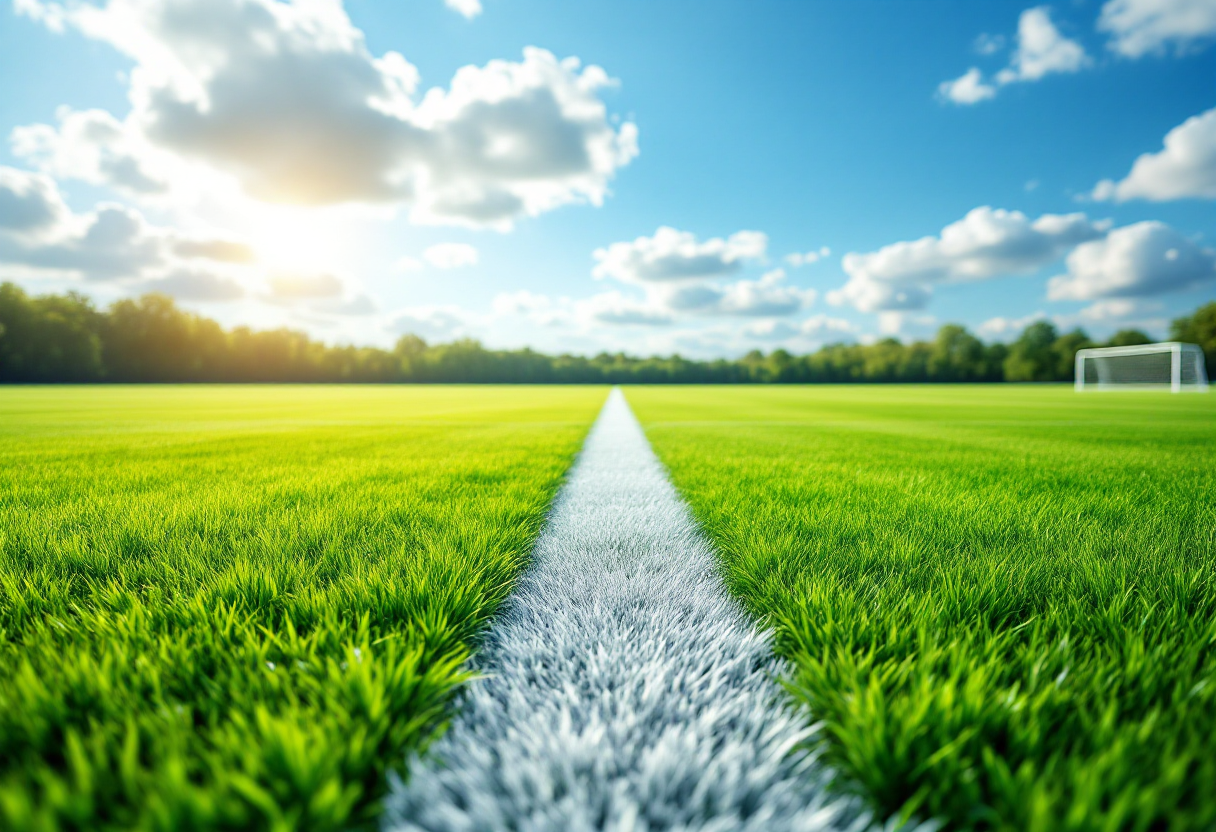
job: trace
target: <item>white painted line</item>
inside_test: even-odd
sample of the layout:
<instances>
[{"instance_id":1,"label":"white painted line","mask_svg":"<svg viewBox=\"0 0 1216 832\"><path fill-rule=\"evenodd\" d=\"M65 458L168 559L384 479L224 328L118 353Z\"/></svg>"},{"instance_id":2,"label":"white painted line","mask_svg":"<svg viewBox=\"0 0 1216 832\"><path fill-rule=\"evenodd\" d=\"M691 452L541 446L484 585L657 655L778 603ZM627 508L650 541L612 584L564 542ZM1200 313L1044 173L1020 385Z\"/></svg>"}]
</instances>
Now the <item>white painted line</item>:
<instances>
[{"instance_id":1,"label":"white painted line","mask_svg":"<svg viewBox=\"0 0 1216 832\"><path fill-rule=\"evenodd\" d=\"M791 710L774 679L786 670L772 655L767 635L758 632L721 584L713 554L665 474L619 389L612 391L540 538L534 560L488 634L476 666L487 675L471 684L452 727L424 758L412 760L409 783L395 782L386 804L385 831L578 832L585 830L753 830L757 832L859 828L868 825L856 802L823 794L828 774L798 745L809 737L805 715Z\"/></svg>"}]
</instances>

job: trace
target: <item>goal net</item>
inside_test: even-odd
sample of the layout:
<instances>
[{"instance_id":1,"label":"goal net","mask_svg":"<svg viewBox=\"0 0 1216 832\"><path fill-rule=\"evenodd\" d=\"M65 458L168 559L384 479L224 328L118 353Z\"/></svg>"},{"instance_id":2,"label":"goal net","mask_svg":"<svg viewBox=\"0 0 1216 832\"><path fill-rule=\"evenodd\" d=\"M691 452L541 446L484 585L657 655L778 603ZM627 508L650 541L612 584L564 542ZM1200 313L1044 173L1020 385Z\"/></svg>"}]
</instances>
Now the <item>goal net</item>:
<instances>
[{"instance_id":1,"label":"goal net","mask_svg":"<svg viewBox=\"0 0 1216 832\"><path fill-rule=\"evenodd\" d=\"M1162 389L1174 392L1191 391L1206 391L1208 383L1202 350L1195 345L1176 342L1119 347L1082 349L1076 354L1075 385L1077 391L1123 389Z\"/></svg>"}]
</instances>

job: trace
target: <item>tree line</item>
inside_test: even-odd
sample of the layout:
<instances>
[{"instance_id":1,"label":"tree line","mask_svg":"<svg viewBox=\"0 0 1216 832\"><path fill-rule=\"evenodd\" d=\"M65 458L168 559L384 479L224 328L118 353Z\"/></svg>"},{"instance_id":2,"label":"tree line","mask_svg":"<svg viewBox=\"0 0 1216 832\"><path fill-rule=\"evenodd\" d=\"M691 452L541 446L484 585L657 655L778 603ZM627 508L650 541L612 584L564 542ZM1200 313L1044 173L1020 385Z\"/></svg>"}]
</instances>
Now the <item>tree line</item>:
<instances>
[{"instance_id":1,"label":"tree line","mask_svg":"<svg viewBox=\"0 0 1216 832\"><path fill-rule=\"evenodd\" d=\"M870 344L832 344L805 356L778 349L766 354L756 350L736 360L696 361L676 355L639 358L620 353L593 356L547 355L528 349L494 351L471 339L431 345L416 335L403 335L392 350L371 347L331 346L291 329L256 331L244 326L226 330L217 322L181 309L168 297L156 293L118 301L103 311L77 292L32 296L13 283L0 283L0 383L285 382L399 383L404 382L524 383L801 383L1071 381L1076 351L1089 346L1145 344L1153 340L1139 330L1122 330L1104 344L1095 343L1080 328L1063 333L1046 320L1029 324L1014 342L986 344L958 324L943 325L933 340L905 343L893 338ZM1216 360L1216 301L1172 322L1171 338L1202 345L1210 368Z\"/></svg>"}]
</instances>

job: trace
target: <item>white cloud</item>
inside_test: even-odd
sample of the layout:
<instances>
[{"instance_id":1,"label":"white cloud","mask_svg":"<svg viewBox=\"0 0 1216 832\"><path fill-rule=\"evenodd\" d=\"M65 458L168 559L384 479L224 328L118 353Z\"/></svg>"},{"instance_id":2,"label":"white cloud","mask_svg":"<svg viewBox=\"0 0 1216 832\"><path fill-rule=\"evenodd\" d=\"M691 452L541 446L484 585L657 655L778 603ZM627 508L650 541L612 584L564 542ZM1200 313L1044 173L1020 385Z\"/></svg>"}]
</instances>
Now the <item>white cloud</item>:
<instances>
[{"instance_id":1,"label":"white cloud","mask_svg":"<svg viewBox=\"0 0 1216 832\"><path fill-rule=\"evenodd\" d=\"M828 292L826 296L829 303L838 306L848 304L861 311L870 312L918 310L926 307L933 294L930 289L915 285L901 286L864 279L851 278L842 288Z\"/></svg>"},{"instance_id":2,"label":"white cloud","mask_svg":"<svg viewBox=\"0 0 1216 832\"><path fill-rule=\"evenodd\" d=\"M209 272L188 270L183 269L139 284L137 288L142 292L157 292L175 297L180 300L208 302L221 302L238 300L246 295L244 288L236 280Z\"/></svg>"},{"instance_id":3,"label":"white cloud","mask_svg":"<svg viewBox=\"0 0 1216 832\"><path fill-rule=\"evenodd\" d=\"M983 206L972 210L962 219L945 227L939 236L894 243L869 254L848 253L841 262L850 279L845 286L828 294L828 301L836 306L847 303L864 312L920 310L929 302L934 284L974 281L1006 275L1030 273L1053 262L1080 243L1100 237L1108 225L1090 221L1084 214L1044 215L1033 221L1022 213Z\"/></svg>"},{"instance_id":4,"label":"white cloud","mask_svg":"<svg viewBox=\"0 0 1216 832\"><path fill-rule=\"evenodd\" d=\"M738 272L746 261L763 260L767 247L767 235L757 231L740 231L727 238L712 238L700 243L694 234L663 226L651 237L639 237L630 242L618 242L594 251L593 256L598 262L592 273L597 278L611 277L626 283L641 284L671 281L701 280L727 276Z\"/></svg>"},{"instance_id":5,"label":"white cloud","mask_svg":"<svg viewBox=\"0 0 1216 832\"><path fill-rule=\"evenodd\" d=\"M99 281L144 277L169 265L170 238L163 230L152 228L138 212L116 204L101 204L91 214L77 215L67 210L52 182L44 177L8 168L0 168L0 263Z\"/></svg>"},{"instance_id":6,"label":"white cloud","mask_svg":"<svg viewBox=\"0 0 1216 832\"><path fill-rule=\"evenodd\" d=\"M786 263L793 267L800 267L804 265L808 265L830 256L831 252L829 247L824 246L816 251L810 251L802 253L795 252L788 255L784 258Z\"/></svg>"},{"instance_id":7,"label":"white cloud","mask_svg":"<svg viewBox=\"0 0 1216 832\"><path fill-rule=\"evenodd\" d=\"M467 19L471 19L481 14L483 10L480 0L444 0L446 6L460 14Z\"/></svg>"},{"instance_id":8,"label":"white cloud","mask_svg":"<svg viewBox=\"0 0 1216 832\"><path fill-rule=\"evenodd\" d=\"M70 213L60 194L56 185L48 176L35 174L6 167L0 167L0 231L12 235L31 236L44 235L61 226Z\"/></svg>"},{"instance_id":9,"label":"white cloud","mask_svg":"<svg viewBox=\"0 0 1216 832\"><path fill-rule=\"evenodd\" d=\"M372 298L364 293L345 298L329 299L316 302L310 306L312 311L324 314L340 316L365 316L374 314L379 311L378 306Z\"/></svg>"},{"instance_id":10,"label":"white cloud","mask_svg":"<svg viewBox=\"0 0 1216 832\"><path fill-rule=\"evenodd\" d=\"M1124 298L1114 298L1098 301L1080 310L1078 316L1088 321L1096 322L1126 318L1140 310L1136 301Z\"/></svg>"},{"instance_id":11,"label":"white cloud","mask_svg":"<svg viewBox=\"0 0 1216 832\"><path fill-rule=\"evenodd\" d=\"M14 154L58 178L74 178L98 185L110 185L127 194L144 196L162 194L168 190L169 175L164 169L157 170L156 154L129 123L120 122L104 110L73 111L68 108L59 108L59 128L44 124L17 127L11 132L10 143Z\"/></svg>"},{"instance_id":12,"label":"white cloud","mask_svg":"<svg viewBox=\"0 0 1216 832\"><path fill-rule=\"evenodd\" d=\"M645 289L645 301L635 301L613 292L600 298L614 298L608 312L593 316L601 322L642 323L665 323L685 317L770 317L791 315L813 303L818 293L787 284L785 269L773 269L757 279L742 279L726 283L726 279L742 270L745 264L763 262L767 248L767 235L757 231L740 231L726 238L697 239L695 234L661 226L653 236L613 244L592 253L597 262L592 274L597 278L610 278ZM814 253L789 255L786 260L799 263L810 262L829 253L826 247Z\"/></svg>"},{"instance_id":13,"label":"white cloud","mask_svg":"<svg viewBox=\"0 0 1216 832\"><path fill-rule=\"evenodd\" d=\"M1133 199L1160 201L1189 198L1216 199L1216 107L1187 120L1167 133L1161 151L1143 154L1135 161L1129 174L1119 183L1107 179L1094 188L1093 198L1099 200L1113 199L1121 202Z\"/></svg>"},{"instance_id":14,"label":"white cloud","mask_svg":"<svg viewBox=\"0 0 1216 832\"><path fill-rule=\"evenodd\" d=\"M972 67L961 76L955 79L942 82L938 88L938 96L943 99L959 105L971 105L993 98L996 94L996 88L990 84L983 83L982 74L978 67Z\"/></svg>"},{"instance_id":15,"label":"white cloud","mask_svg":"<svg viewBox=\"0 0 1216 832\"><path fill-rule=\"evenodd\" d=\"M442 243L429 246L423 253L423 258L432 266L439 269L452 269L476 265L479 261L478 251L474 246L463 243Z\"/></svg>"},{"instance_id":16,"label":"white cloud","mask_svg":"<svg viewBox=\"0 0 1216 832\"><path fill-rule=\"evenodd\" d=\"M1004 48L1006 38L1001 34L993 35L985 33L981 33L973 42L973 49L976 53L984 56L988 56L994 54Z\"/></svg>"},{"instance_id":17,"label":"white cloud","mask_svg":"<svg viewBox=\"0 0 1216 832\"><path fill-rule=\"evenodd\" d=\"M411 256L403 256L395 261L394 266L395 269L402 272L409 272L421 270L424 266L423 262L419 259Z\"/></svg>"},{"instance_id":18,"label":"white cloud","mask_svg":"<svg viewBox=\"0 0 1216 832\"><path fill-rule=\"evenodd\" d=\"M398 311L390 326L391 331L398 334L413 334L428 340L442 341L460 337L465 333L466 313L457 306L425 306L402 309Z\"/></svg>"},{"instance_id":19,"label":"white cloud","mask_svg":"<svg viewBox=\"0 0 1216 832\"><path fill-rule=\"evenodd\" d=\"M750 317L790 315L813 303L817 294L814 289L803 289L785 284L786 274L783 269L774 269L757 280L742 280L721 286L710 283L688 283L672 284L656 287L651 295L663 307L673 313L687 312L704 315L721 315Z\"/></svg>"},{"instance_id":20,"label":"white cloud","mask_svg":"<svg viewBox=\"0 0 1216 832\"><path fill-rule=\"evenodd\" d=\"M843 338L854 335L860 330L856 325L843 319L821 314L798 321L792 321L777 319L768 319L757 321L744 328L744 334L754 339L772 341L786 341L803 338L821 339L828 336Z\"/></svg>"},{"instance_id":21,"label":"white cloud","mask_svg":"<svg viewBox=\"0 0 1216 832\"><path fill-rule=\"evenodd\" d=\"M818 293L813 289L803 289L785 284L786 274L783 269L774 269L755 281L739 281L726 286L718 306L723 314L751 316L789 315L812 304Z\"/></svg>"},{"instance_id":22,"label":"white cloud","mask_svg":"<svg viewBox=\"0 0 1216 832\"><path fill-rule=\"evenodd\" d=\"M400 53L372 56L339 3L265 0L110 0L104 7L83 3L66 7L26 0L17 9L49 24L63 20L90 37L108 42L137 62L130 76L131 115L121 124L94 111L76 120L69 114L58 129L41 124L20 129L21 147L43 164L130 187L141 171L153 182L135 151L144 144L231 176L248 195L263 201L316 205L349 202L405 202L416 221L508 228L514 220L576 202L602 203L614 172L637 155L637 128L631 121L614 128L599 93L614 83L602 69L527 47L520 62L500 61L459 69L448 89L433 88L417 101L419 73ZM86 120L96 129L78 130L77 120Z\"/></svg>"},{"instance_id":23,"label":"white cloud","mask_svg":"<svg viewBox=\"0 0 1216 832\"><path fill-rule=\"evenodd\" d=\"M925 335L937 323L937 319L932 315L918 314L908 310L890 310L878 312L878 324L879 334L888 337L895 337L911 335Z\"/></svg>"},{"instance_id":24,"label":"white cloud","mask_svg":"<svg viewBox=\"0 0 1216 832\"><path fill-rule=\"evenodd\" d=\"M493 301L493 314L498 317L521 317L534 324L547 327L566 327L584 333L600 330L600 324L653 327L665 326L675 321L673 312L652 298L638 299L614 290L575 300L565 297L556 298L526 290L498 294Z\"/></svg>"},{"instance_id":25,"label":"white cloud","mask_svg":"<svg viewBox=\"0 0 1216 832\"><path fill-rule=\"evenodd\" d=\"M178 230L150 225L139 211L112 203L100 203L92 212L77 214L67 207L53 180L44 175L0 166L0 274L70 278L94 282L109 282L142 291L161 291L188 300L233 300L246 294L240 280L250 278L251 249L241 241L217 237L186 234Z\"/></svg>"},{"instance_id":26,"label":"white cloud","mask_svg":"<svg viewBox=\"0 0 1216 832\"><path fill-rule=\"evenodd\" d=\"M549 327L571 323L576 317L576 305L568 298L555 299L545 295L525 290L520 290L509 293L501 293L495 297L492 303L493 312L497 316L521 316L538 325Z\"/></svg>"},{"instance_id":27,"label":"white cloud","mask_svg":"<svg viewBox=\"0 0 1216 832\"><path fill-rule=\"evenodd\" d=\"M977 334L983 339L1004 340L1019 335L1026 327L1033 323L1047 318L1047 314L1039 310L1029 315L1018 318L999 316L988 319L977 327Z\"/></svg>"},{"instance_id":28,"label":"white cloud","mask_svg":"<svg viewBox=\"0 0 1216 832\"><path fill-rule=\"evenodd\" d=\"M1048 298L1055 300L1088 300L1101 298L1151 296L1187 288L1216 279L1216 250L1202 247L1163 223L1147 221L1115 229L1104 238L1079 245L1066 259L1067 272L1048 281Z\"/></svg>"},{"instance_id":29,"label":"white cloud","mask_svg":"<svg viewBox=\"0 0 1216 832\"><path fill-rule=\"evenodd\" d=\"M667 311L650 304L639 302L614 291L596 295L578 304L579 314L601 323L627 325L660 326L672 323L674 317Z\"/></svg>"},{"instance_id":30,"label":"white cloud","mask_svg":"<svg viewBox=\"0 0 1216 832\"><path fill-rule=\"evenodd\" d=\"M1017 82L1034 82L1052 74L1074 73L1093 64L1080 43L1064 36L1054 24L1048 6L1040 6L1024 10L1019 18L1016 46L1008 66L996 73L994 83L985 82L983 74L978 67L972 67L960 77L941 83L938 88L938 97L960 105L972 105L995 97L998 87Z\"/></svg>"},{"instance_id":31,"label":"white cloud","mask_svg":"<svg viewBox=\"0 0 1216 832\"><path fill-rule=\"evenodd\" d=\"M1110 0L1103 7L1097 24L1099 30L1109 33L1108 48L1125 57L1137 58L1147 54L1162 54L1171 45L1178 54L1199 47L1216 36L1216 4L1208 0Z\"/></svg>"},{"instance_id":32,"label":"white cloud","mask_svg":"<svg viewBox=\"0 0 1216 832\"><path fill-rule=\"evenodd\" d=\"M1062 35L1052 22L1049 7L1042 6L1024 10L1019 19L1017 46L1009 66L996 75L998 82L1003 84L1019 81L1036 81L1050 74L1078 72L1092 63L1081 44Z\"/></svg>"}]
</instances>

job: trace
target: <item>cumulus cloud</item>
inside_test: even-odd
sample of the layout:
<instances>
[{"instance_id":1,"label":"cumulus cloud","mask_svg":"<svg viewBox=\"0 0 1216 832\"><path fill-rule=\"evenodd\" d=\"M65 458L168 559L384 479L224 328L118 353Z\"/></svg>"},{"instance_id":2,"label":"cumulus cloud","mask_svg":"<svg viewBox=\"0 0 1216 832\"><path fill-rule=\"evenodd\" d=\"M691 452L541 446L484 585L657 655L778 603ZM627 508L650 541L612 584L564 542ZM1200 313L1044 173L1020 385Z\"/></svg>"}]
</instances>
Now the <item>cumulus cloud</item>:
<instances>
[{"instance_id":1,"label":"cumulus cloud","mask_svg":"<svg viewBox=\"0 0 1216 832\"><path fill-rule=\"evenodd\" d=\"M746 262L764 259L767 247L767 235L757 231L740 231L727 238L712 238L701 242L692 233L665 226L659 228L652 237L641 236L632 241L618 242L594 251L593 256L597 262L592 274L599 279L609 277L628 283L643 285L651 283L697 280L729 276L739 271Z\"/></svg>"},{"instance_id":2,"label":"cumulus cloud","mask_svg":"<svg viewBox=\"0 0 1216 832\"><path fill-rule=\"evenodd\" d=\"M1089 300L1102 298L1151 296L1189 288L1216 279L1216 251L1203 247L1161 222L1147 221L1115 229L1104 238L1079 245L1066 259L1067 272L1048 281L1048 298L1055 300Z\"/></svg>"},{"instance_id":3,"label":"cumulus cloud","mask_svg":"<svg viewBox=\"0 0 1216 832\"><path fill-rule=\"evenodd\" d=\"M612 291L596 295L578 304L578 314L600 323L624 325L663 326L673 322L673 317L667 310L628 297L619 292Z\"/></svg>"},{"instance_id":4,"label":"cumulus cloud","mask_svg":"<svg viewBox=\"0 0 1216 832\"><path fill-rule=\"evenodd\" d=\"M240 241L215 237L185 235L174 229L153 226L137 211L119 204L101 203L92 212L77 214L67 207L53 180L44 175L0 166L0 270L121 284L142 291L160 291L186 300L234 300L245 294L236 274L252 260L251 249Z\"/></svg>"},{"instance_id":5,"label":"cumulus cloud","mask_svg":"<svg viewBox=\"0 0 1216 832\"><path fill-rule=\"evenodd\" d=\"M1017 45L1009 66L996 75L998 82L1004 84L1019 81L1036 81L1050 74L1078 72L1092 63L1081 44L1064 36L1056 27L1051 18L1049 7L1042 6L1024 10L1019 18Z\"/></svg>"},{"instance_id":6,"label":"cumulus cloud","mask_svg":"<svg viewBox=\"0 0 1216 832\"><path fill-rule=\"evenodd\" d=\"M1051 74L1074 73L1093 64L1080 43L1063 35L1051 19L1050 9L1045 5L1024 10L1019 17L1016 47L1007 66L995 75L994 83L986 82L980 68L973 67L956 79L946 81L938 86L938 97L959 105L972 105L995 97L998 87L1013 83L1038 81Z\"/></svg>"},{"instance_id":7,"label":"cumulus cloud","mask_svg":"<svg viewBox=\"0 0 1216 832\"><path fill-rule=\"evenodd\" d=\"M446 6L460 14L467 19L471 19L481 14L483 10L480 0L444 0Z\"/></svg>"},{"instance_id":8,"label":"cumulus cloud","mask_svg":"<svg viewBox=\"0 0 1216 832\"><path fill-rule=\"evenodd\" d=\"M774 269L757 280L742 280L721 286L702 283L683 284L659 288L654 294L666 308L673 311L750 317L790 315L813 303L817 293L812 289L803 289L785 284L786 274L783 269Z\"/></svg>"},{"instance_id":9,"label":"cumulus cloud","mask_svg":"<svg viewBox=\"0 0 1216 832\"><path fill-rule=\"evenodd\" d=\"M13 154L58 178L74 178L98 185L109 185L130 195L158 195L168 191L167 172L157 169L156 155L130 125L119 121L111 113L101 110L74 111L61 107L58 113L59 127L39 124L14 128L10 138Z\"/></svg>"},{"instance_id":10,"label":"cumulus cloud","mask_svg":"<svg viewBox=\"0 0 1216 832\"><path fill-rule=\"evenodd\" d=\"M719 316L766 317L791 315L813 303L817 292L788 284L785 269L774 269L757 279L728 280L750 263L763 262L767 248L767 235L757 231L741 231L725 238L698 239L694 234L669 227L660 227L653 236L615 243L592 253L597 262L592 274L597 278L611 278L626 284L642 287L646 295L645 302L631 300L614 292L599 297L613 299L610 312L593 316L601 322L665 323L684 316ZM786 259L801 264L828 254L825 247L818 252L792 255Z\"/></svg>"},{"instance_id":11,"label":"cumulus cloud","mask_svg":"<svg viewBox=\"0 0 1216 832\"><path fill-rule=\"evenodd\" d=\"M0 166L0 232L25 236L46 233L62 225L70 213L53 181L49 177Z\"/></svg>"},{"instance_id":12,"label":"cumulus cloud","mask_svg":"<svg viewBox=\"0 0 1216 832\"><path fill-rule=\"evenodd\" d=\"M996 96L996 87L984 82L981 70L977 67L972 67L959 78L942 82L938 88L938 96L942 99L961 105L972 105Z\"/></svg>"},{"instance_id":13,"label":"cumulus cloud","mask_svg":"<svg viewBox=\"0 0 1216 832\"><path fill-rule=\"evenodd\" d=\"M0 263L74 275L89 280L108 280L139 277L168 264L167 251L171 244L169 236L161 230L150 227L138 212L116 204L101 204L91 214L77 215L67 209L53 182L46 177L9 168L0 168Z\"/></svg>"},{"instance_id":14,"label":"cumulus cloud","mask_svg":"<svg viewBox=\"0 0 1216 832\"><path fill-rule=\"evenodd\" d=\"M1110 0L1103 7L1097 24L1099 29L1109 34L1108 48L1125 57L1138 58L1147 54L1161 54L1171 47L1179 54L1198 48L1216 36L1216 5L1209 0Z\"/></svg>"},{"instance_id":15,"label":"cumulus cloud","mask_svg":"<svg viewBox=\"0 0 1216 832\"><path fill-rule=\"evenodd\" d=\"M804 265L808 265L830 256L831 252L829 247L824 246L816 251L810 251L803 253L794 252L788 255L784 258L786 263L793 267L800 267Z\"/></svg>"},{"instance_id":16,"label":"cumulus cloud","mask_svg":"<svg viewBox=\"0 0 1216 832\"><path fill-rule=\"evenodd\" d=\"M976 328L977 333L981 338L997 340L1006 340L1011 337L1015 337L1031 324L1047 318L1047 314L1039 310L1029 315L1016 318L998 316L986 320Z\"/></svg>"},{"instance_id":17,"label":"cumulus cloud","mask_svg":"<svg viewBox=\"0 0 1216 832\"><path fill-rule=\"evenodd\" d=\"M448 89L433 88L418 100L419 72L394 51L375 58L339 3L265 0L110 0L103 7L85 3L67 6L26 0L17 9L52 26L71 25L90 37L110 43L137 63L130 75L131 114L123 124L97 113L65 117L58 129L39 124L20 131L21 149L47 166L138 190L138 173L155 182L132 152L142 143L231 175L250 196L263 201L316 205L349 202L405 202L416 221L507 228L514 220L577 202L602 203L614 172L637 155L637 128L630 121L614 127L599 94L614 83L602 69L534 48L525 49L522 62L500 61L459 69Z\"/></svg>"},{"instance_id":18,"label":"cumulus cloud","mask_svg":"<svg viewBox=\"0 0 1216 832\"><path fill-rule=\"evenodd\" d=\"M1078 316L1086 320L1095 322L1126 318L1140 310L1137 301L1125 298L1114 298L1098 301L1080 310Z\"/></svg>"},{"instance_id":19,"label":"cumulus cloud","mask_svg":"<svg viewBox=\"0 0 1216 832\"><path fill-rule=\"evenodd\" d=\"M428 247L423 253L423 258L433 267L441 269L452 269L475 265L479 262L478 250L472 245L461 243L442 243Z\"/></svg>"},{"instance_id":20,"label":"cumulus cloud","mask_svg":"<svg viewBox=\"0 0 1216 832\"><path fill-rule=\"evenodd\" d=\"M1077 245L1103 236L1108 224L1090 221L1084 214L1044 215L1033 221L1022 213L983 206L972 210L962 219L945 227L939 236L929 236L913 241L902 241L884 247L873 253L847 253L841 262L849 280L843 288L828 293L828 301L834 305L849 304L864 312L905 311L925 308L935 284L977 281L1005 275L1030 273L1053 262Z\"/></svg>"},{"instance_id":21,"label":"cumulus cloud","mask_svg":"<svg viewBox=\"0 0 1216 832\"><path fill-rule=\"evenodd\" d=\"M1216 107L1187 120L1165 134L1163 149L1155 153L1145 153L1135 161L1129 174L1117 183L1107 179L1099 183L1092 194L1095 199L1123 201L1138 199L1161 201L1189 198L1216 199Z\"/></svg>"}]
</instances>

